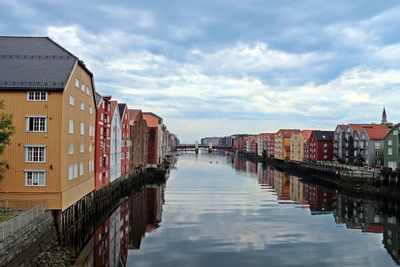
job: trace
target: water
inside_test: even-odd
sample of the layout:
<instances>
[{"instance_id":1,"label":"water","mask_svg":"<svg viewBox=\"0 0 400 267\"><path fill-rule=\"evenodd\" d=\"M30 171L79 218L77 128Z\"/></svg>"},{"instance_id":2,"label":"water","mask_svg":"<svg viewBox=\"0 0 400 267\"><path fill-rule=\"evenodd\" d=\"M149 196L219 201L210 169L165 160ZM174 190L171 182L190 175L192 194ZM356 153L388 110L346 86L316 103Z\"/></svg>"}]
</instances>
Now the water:
<instances>
[{"instance_id":1,"label":"water","mask_svg":"<svg viewBox=\"0 0 400 267\"><path fill-rule=\"evenodd\" d=\"M144 188L133 196L122 200L120 206L96 232L93 239L87 246L87 253L83 253L87 265L132 266L336 266L396 266L399 261L399 218L395 204L357 198L323 187L306 183L301 179L255 163L222 155L205 155L185 154L178 158L176 167L172 169L166 185L155 185Z\"/></svg>"}]
</instances>

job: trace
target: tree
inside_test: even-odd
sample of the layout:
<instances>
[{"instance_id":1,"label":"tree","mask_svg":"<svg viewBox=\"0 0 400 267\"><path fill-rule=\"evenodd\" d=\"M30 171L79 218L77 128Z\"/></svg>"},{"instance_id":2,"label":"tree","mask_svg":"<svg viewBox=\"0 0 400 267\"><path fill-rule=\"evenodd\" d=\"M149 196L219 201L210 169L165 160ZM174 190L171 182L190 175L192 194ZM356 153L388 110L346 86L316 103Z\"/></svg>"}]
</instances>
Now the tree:
<instances>
[{"instance_id":1,"label":"tree","mask_svg":"<svg viewBox=\"0 0 400 267\"><path fill-rule=\"evenodd\" d=\"M393 129L394 124L392 122L389 122L385 123L386 126L391 129L392 127Z\"/></svg>"},{"instance_id":2,"label":"tree","mask_svg":"<svg viewBox=\"0 0 400 267\"><path fill-rule=\"evenodd\" d=\"M10 114L6 114L2 112L0 112L0 155L4 153L5 148L10 144L12 135L15 133L15 128L12 123L12 115ZM3 179L4 167L7 163L7 160L2 160L4 161L0 161L0 180L2 180ZM0 100L0 110L4 110L5 105L3 100Z\"/></svg>"}]
</instances>

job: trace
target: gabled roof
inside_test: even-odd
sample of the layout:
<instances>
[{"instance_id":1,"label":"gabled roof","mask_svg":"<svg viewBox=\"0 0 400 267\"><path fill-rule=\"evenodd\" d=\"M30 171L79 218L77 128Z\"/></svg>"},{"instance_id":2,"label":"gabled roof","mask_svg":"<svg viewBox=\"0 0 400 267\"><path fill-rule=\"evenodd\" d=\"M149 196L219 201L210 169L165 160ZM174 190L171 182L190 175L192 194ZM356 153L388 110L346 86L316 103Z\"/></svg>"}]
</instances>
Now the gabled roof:
<instances>
[{"instance_id":1,"label":"gabled roof","mask_svg":"<svg viewBox=\"0 0 400 267\"><path fill-rule=\"evenodd\" d=\"M302 139L308 140L311 136L314 131L315 130L301 130L299 134L304 138Z\"/></svg>"},{"instance_id":2,"label":"gabled roof","mask_svg":"<svg viewBox=\"0 0 400 267\"><path fill-rule=\"evenodd\" d=\"M143 112L143 118L146 120L148 128L149 127L158 127L159 124L162 124L162 118L155 114L151 112Z\"/></svg>"},{"instance_id":3,"label":"gabled roof","mask_svg":"<svg viewBox=\"0 0 400 267\"><path fill-rule=\"evenodd\" d=\"M132 123L132 121L136 121L138 117L138 116L142 111L138 109L128 109L129 117L131 121Z\"/></svg>"},{"instance_id":4,"label":"gabled roof","mask_svg":"<svg viewBox=\"0 0 400 267\"><path fill-rule=\"evenodd\" d=\"M47 37L12 37L0 36L0 90L42 90L63 91L66 86L75 64L78 64L87 71L90 76L93 76L91 72L87 70L83 62L74 55Z\"/></svg>"},{"instance_id":5,"label":"gabled roof","mask_svg":"<svg viewBox=\"0 0 400 267\"><path fill-rule=\"evenodd\" d=\"M95 97L96 105L98 108L101 102L102 98L102 96L98 93L96 92Z\"/></svg>"},{"instance_id":6,"label":"gabled roof","mask_svg":"<svg viewBox=\"0 0 400 267\"><path fill-rule=\"evenodd\" d=\"M290 138L292 135L293 134L299 133L301 131L298 129L280 129L276 134L276 135L280 135L286 138Z\"/></svg>"},{"instance_id":7,"label":"gabled roof","mask_svg":"<svg viewBox=\"0 0 400 267\"><path fill-rule=\"evenodd\" d=\"M390 130L387 126L386 128L364 128L364 130L367 134L370 140L383 140L387 134Z\"/></svg>"},{"instance_id":8,"label":"gabled roof","mask_svg":"<svg viewBox=\"0 0 400 267\"><path fill-rule=\"evenodd\" d=\"M314 131L313 134L316 140L319 141L333 141L334 137L334 132L332 131Z\"/></svg>"},{"instance_id":9,"label":"gabled roof","mask_svg":"<svg viewBox=\"0 0 400 267\"><path fill-rule=\"evenodd\" d=\"M127 106L125 103L118 103L119 112L120 116L120 120L122 120L124 115L124 111Z\"/></svg>"}]
</instances>

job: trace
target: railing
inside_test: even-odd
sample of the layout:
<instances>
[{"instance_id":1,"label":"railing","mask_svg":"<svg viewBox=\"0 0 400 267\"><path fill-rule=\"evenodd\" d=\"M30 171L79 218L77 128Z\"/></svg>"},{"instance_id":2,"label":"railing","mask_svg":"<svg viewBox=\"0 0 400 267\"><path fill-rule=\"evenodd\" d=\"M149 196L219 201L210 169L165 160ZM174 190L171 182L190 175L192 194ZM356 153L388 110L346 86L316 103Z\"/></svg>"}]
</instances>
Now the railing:
<instances>
[{"instance_id":1,"label":"railing","mask_svg":"<svg viewBox=\"0 0 400 267\"><path fill-rule=\"evenodd\" d=\"M30 223L35 219L37 218L45 212L47 208L47 202L44 202L39 204L11 219L2 223L0 223L0 242L4 241L5 239L11 235L12 235L22 228Z\"/></svg>"}]
</instances>

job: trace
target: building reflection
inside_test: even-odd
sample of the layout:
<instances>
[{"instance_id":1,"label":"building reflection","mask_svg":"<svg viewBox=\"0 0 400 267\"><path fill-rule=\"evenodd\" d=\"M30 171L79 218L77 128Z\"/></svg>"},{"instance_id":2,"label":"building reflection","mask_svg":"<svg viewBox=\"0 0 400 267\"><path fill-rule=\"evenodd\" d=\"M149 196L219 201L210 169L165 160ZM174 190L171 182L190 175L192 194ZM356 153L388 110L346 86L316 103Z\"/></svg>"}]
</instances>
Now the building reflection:
<instances>
[{"instance_id":1,"label":"building reflection","mask_svg":"<svg viewBox=\"0 0 400 267\"><path fill-rule=\"evenodd\" d=\"M237 171L246 173L258 177L258 182L261 187L276 192L278 203L284 204L291 203L296 204L301 204L310 209L311 215L328 214L333 214L336 224L343 224L349 229L357 229L365 233L382 234L382 242L386 250L397 264L400 264L400 203L397 201L385 202L374 200L368 200L349 196L318 185L311 184L296 176L287 174L269 166L264 166L260 163L254 165L243 159L235 158L233 166Z\"/></svg>"},{"instance_id":2,"label":"building reflection","mask_svg":"<svg viewBox=\"0 0 400 267\"><path fill-rule=\"evenodd\" d=\"M75 263L76 266L106 266L113 267L126 266L128 253L128 249L139 249L142 239L146 232L152 232L160 226L162 216L162 207L164 203L164 185L149 185L143 187L129 197L120 200L120 204L112 213L96 230L93 236L78 257Z\"/></svg>"}]
</instances>

